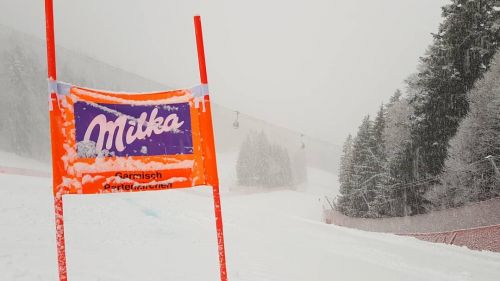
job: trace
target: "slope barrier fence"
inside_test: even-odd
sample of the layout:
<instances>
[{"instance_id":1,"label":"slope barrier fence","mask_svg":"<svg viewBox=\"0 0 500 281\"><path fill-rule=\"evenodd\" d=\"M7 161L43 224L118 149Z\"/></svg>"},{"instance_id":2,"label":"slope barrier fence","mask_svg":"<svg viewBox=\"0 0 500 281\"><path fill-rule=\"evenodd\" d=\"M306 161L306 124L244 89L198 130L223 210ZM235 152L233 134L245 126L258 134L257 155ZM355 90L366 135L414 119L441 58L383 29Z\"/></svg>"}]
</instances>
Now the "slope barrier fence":
<instances>
[{"instance_id":1,"label":"slope barrier fence","mask_svg":"<svg viewBox=\"0 0 500 281\"><path fill-rule=\"evenodd\" d=\"M500 252L500 198L494 198L489 200L474 203L461 207L442 210L426 214L405 217L383 218L374 219L364 218L355 218L346 216L337 211L329 209L324 211L324 222L330 224L368 231L389 233L393 233L404 236L411 236L425 241L463 246L467 247L474 250L486 250L496 252Z\"/></svg>"}]
</instances>

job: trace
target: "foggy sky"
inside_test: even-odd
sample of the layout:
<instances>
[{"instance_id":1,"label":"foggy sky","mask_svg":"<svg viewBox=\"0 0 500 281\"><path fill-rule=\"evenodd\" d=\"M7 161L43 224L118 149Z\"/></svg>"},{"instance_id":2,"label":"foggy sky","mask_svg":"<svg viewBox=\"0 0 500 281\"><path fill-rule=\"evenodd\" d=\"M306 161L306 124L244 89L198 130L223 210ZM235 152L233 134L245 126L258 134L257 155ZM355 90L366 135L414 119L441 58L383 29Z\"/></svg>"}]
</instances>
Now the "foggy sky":
<instances>
[{"instance_id":1,"label":"foggy sky","mask_svg":"<svg viewBox=\"0 0 500 281\"><path fill-rule=\"evenodd\" d=\"M205 1L183 0L55 0L56 43L69 49L77 51L123 69L176 88L190 87L198 83L199 79L192 16L198 14L202 15L211 96L214 102L333 143L341 143L347 134L355 131L365 113L374 114L382 102L387 101L396 89L403 87L402 81L416 70L418 60L432 41L430 33L437 31L442 6L450 1L442 0L361 0L357 1L317 0L298 1L288 0L215 0ZM39 37L45 38L44 0L1 0L0 5L0 23Z\"/></svg>"}]
</instances>

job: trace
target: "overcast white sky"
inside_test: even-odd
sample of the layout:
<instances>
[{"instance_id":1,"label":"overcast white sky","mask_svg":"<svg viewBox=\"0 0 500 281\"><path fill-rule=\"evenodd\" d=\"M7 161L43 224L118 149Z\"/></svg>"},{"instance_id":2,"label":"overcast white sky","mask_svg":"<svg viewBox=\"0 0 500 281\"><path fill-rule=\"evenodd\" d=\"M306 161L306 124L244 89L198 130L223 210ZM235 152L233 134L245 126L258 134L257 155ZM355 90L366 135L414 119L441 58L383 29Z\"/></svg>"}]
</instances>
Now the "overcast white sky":
<instances>
[{"instance_id":1,"label":"overcast white sky","mask_svg":"<svg viewBox=\"0 0 500 281\"><path fill-rule=\"evenodd\" d=\"M374 113L382 102L387 100L409 74L415 71L418 60L431 42L431 32L436 32L440 20L441 6L449 2L444 0L360 0L356 1L336 0L214 0L206 1L184 0L55 0L56 43L115 66L173 87L189 87L199 82L192 15L199 13L202 17L205 40L209 82L213 101L220 104L334 143L341 143L347 134L354 132L365 114ZM44 0L0 0L0 23L42 38L44 34Z\"/></svg>"}]
</instances>

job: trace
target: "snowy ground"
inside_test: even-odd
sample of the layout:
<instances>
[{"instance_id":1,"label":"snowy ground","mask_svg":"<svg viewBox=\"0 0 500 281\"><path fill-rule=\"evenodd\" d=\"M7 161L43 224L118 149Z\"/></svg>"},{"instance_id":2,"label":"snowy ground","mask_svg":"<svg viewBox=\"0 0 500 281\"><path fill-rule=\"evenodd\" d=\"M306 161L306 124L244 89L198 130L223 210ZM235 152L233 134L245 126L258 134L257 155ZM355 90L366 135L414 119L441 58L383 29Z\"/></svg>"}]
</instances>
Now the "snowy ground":
<instances>
[{"instance_id":1,"label":"snowy ground","mask_svg":"<svg viewBox=\"0 0 500 281\"><path fill-rule=\"evenodd\" d=\"M464 248L424 242L412 238L347 229L321 223L322 197L328 185L322 184L326 179L325 173L313 170L309 175L310 185L301 191L281 191L247 194L225 191L222 195L229 280L254 281L280 280L284 281L325 280L500 280L500 254L472 251ZM209 188L200 189L92 196L65 196L65 212L68 266L69 281L160 280L218 280L218 265L212 203ZM50 180L45 178L0 174L0 281L21 280L57 280L54 226ZM34 161L25 161L10 154L0 153L0 165L10 164L17 167L44 170L49 168ZM231 168L230 164L222 163L220 169ZM222 162L232 157L221 156ZM232 179L228 176L223 183Z\"/></svg>"}]
</instances>

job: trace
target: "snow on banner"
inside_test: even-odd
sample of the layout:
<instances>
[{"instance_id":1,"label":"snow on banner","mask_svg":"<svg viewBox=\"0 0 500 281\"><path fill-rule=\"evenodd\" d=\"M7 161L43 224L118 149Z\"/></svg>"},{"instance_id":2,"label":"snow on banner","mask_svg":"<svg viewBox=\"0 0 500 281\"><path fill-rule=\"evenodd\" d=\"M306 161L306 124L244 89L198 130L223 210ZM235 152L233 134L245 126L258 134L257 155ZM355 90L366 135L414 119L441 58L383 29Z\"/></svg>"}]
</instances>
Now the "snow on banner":
<instances>
[{"instance_id":1,"label":"snow on banner","mask_svg":"<svg viewBox=\"0 0 500 281\"><path fill-rule=\"evenodd\" d=\"M213 186L217 184L217 179L215 157L205 157L216 153L202 141L213 136L203 138L203 132L207 132L208 116L207 106L208 100L199 101L200 86L191 89L152 93L113 93L94 90L68 85L69 90L56 92L51 112L53 152L54 178L54 195L142 191L209 185Z\"/></svg>"}]
</instances>

